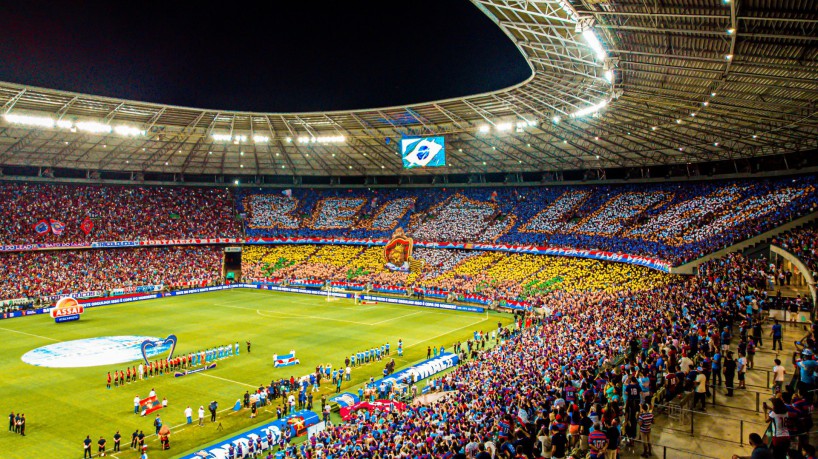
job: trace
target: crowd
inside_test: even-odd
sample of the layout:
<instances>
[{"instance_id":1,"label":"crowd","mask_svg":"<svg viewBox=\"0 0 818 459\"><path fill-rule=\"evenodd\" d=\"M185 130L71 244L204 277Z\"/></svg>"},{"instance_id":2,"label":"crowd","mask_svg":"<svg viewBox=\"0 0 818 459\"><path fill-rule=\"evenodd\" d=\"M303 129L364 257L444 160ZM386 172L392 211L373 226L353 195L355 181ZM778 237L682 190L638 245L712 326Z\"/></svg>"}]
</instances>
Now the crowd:
<instances>
[{"instance_id":1,"label":"crowd","mask_svg":"<svg viewBox=\"0 0 818 459\"><path fill-rule=\"evenodd\" d=\"M81 250L14 252L0 254L0 299L27 298L35 299L46 296L94 291L94 296L103 296L111 289L152 285L161 285L167 288L215 283L221 280L222 255L219 247L205 246L175 246L169 247L112 249L106 250Z\"/></svg>"},{"instance_id":2,"label":"crowd","mask_svg":"<svg viewBox=\"0 0 818 459\"><path fill-rule=\"evenodd\" d=\"M774 239L773 243L778 245L797 256L801 260L802 260L811 271L814 278L818 278L818 232L814 223L805 227L794 230L787 233Z\"/></svg>"},{"instance_id":3,"label":"crowd","mask_svg":"<svg viewBox=\"0 0 818 459\"><path fill-rule=\"evenodd\" d=\"M560 187L446 188L406 189L292 190L291 196L282 196L280 192L240 190L239 211L248 214L247 234L251 236L290 236L368 238L388 238L395 227L403 227L407 234L417 240L444 242L488 242L585 248L650 256L679 264L760 233L818 208L817 180L815 176L787 178L727 181Z\"/></svg>"},{"instance_id":4,"label":"crowd","mask_svg":"<svg viewBox=\"0 0 818 459\"><path fill-rule=\"evenodd\" d=\"M77 185L60 185L1 182L0 187L0 200L3 204L0 214L0 245L39 243L79 243L95 241L109 241L192 238L240 237L240 227L234 215L233 195L229 190L220 188ZM51 229L51 219L64 225L64 229L55 231ZM38 231L37 224L44 220L49 224Z\"/></svg>"},{"instance_id":5,"label":"crowd","mask_svg":"<svg viewBox=\"0 0 818 459\"><path fill-rule=\"evenodd\" d=\"M353 420L322 432L307 447L328 457L498 457L502 458L567 457L615 457L617 448L640 438L644 455L649 456L654 407L683 392L704 393L716 373L722 373L729 388L740 370L732 362L746 362L747 342L753 338L741 331L737 340L729 336L734 324L741 330L761 330L758 313L770 301L757 286L758 271L764 265L733 255L707 263L699 277L674 280L643 292L623 291L614 292L594 291L566 293L551 298L546 315L519 321L513 334L497 346L469 359L455 370L431 384L453 393L439 402L392 411L359 412ZM801 381L780 394L769 414L774 422L791 415L793 422L781 423L772 446L775 458L805 439L798 420L805 419L806 405L802 401L808 388ZM745 311L754 305L756 313ZM300 457L298 451L287 457Z\"/></svg>"},{"instance_id":6,"label":"crowd","mask_svg":"<svg viewBox=\"0 0 818 459\"><path fill-rule=\"evenodd\" d=\"M429 241L476 242L490 242L502 234L509 226L510 221L499 221L495 218L498 212L497 205L493 203L474 200L458 194L432 208L424 215L414 221L407 230L409 234L420 240Z\"/></svg>"},{"instance_id":7,"label":"crowd","mask_svg":"<svg viewBox=\"0 0 818 459\"><path fill-rule=\"evenodd\" d=\"M422 271L415 273L394 272L384 268L383 247L287 245L283 246L250 246L243 255L243 271L247 280L259 281L272 278L286 280L352 281L365 284L436 289L448 292L457 297L467 294L479 294L497 302L503 300L528 301L534 304L544 304L560 292L593 292L642 291L666 284L673 280L673 276L636 265L613 263L590 259L492 252L419 248L414 251L413 257L423 262ZM294 260L292 264L279 262L275 271L264 270L275 260Z\"/></svg>"}]
</instances>

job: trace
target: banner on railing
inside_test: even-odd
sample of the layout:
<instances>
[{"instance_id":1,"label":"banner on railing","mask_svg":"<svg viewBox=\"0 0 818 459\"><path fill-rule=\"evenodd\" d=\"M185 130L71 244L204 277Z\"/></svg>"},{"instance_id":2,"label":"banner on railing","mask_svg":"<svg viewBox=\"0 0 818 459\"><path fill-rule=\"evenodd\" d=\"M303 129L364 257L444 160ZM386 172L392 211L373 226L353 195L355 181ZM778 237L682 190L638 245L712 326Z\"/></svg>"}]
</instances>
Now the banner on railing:
<instances>
[{"instance_id":1,"label":"banner on railing","mask_svg":"<svg viewBox=\"0 0 818 459\"><path fill-rule=\"evenodd\" d=\"M384 297L369 295L363 295L362 300L375 301L382 303L389 303L425 307L439 309L454 310L459 311L480 313L485 312L485 309L481 307L469 306L463 306L446 303L398 298Z\"/></svg>"},{"instance_id":2,"label":"banner on railing","mask_svg":"<svg viewBox=\"0 0 818 459\"><path fill-rule=\"evenodd\" d=\"M315 280L305 279L303 280L293 280L289 282L290 286L298 287L311 288L319 288L325 286L325 281L321 280Z\"/></svg>"},{"instance_id":3,"label":"banner on railing","mask_svg":"<svg viewBox=\"0 0 818 459\"><path fill-rule=\"evenodd\" d=\"M405 287L391 285L373 284L372 289L373 292L392 294L405 295L407 292Z\"/></svg>"},{"instance_id":4,"label":"banner on railing","mask_svg":"<svg viewBox=\"0 0 818 459\"><path fill-rule=\"evenodd\" d=\"M347 290L360 291L364 290L366 286L362 283L358 283L339 281L330 282L330 286L334 288L339 288Z\"/></svg>"},{"instance_id":5,"label":"banner on railing","mask_svg":"<svg viewBox=\"0 0 818 459\"><path fill-rule=\"evenodd\" d=\"M134 293L140 293L157 292L163 290L163 284L157 285L151 285L135 286L123 287L110 290L109 293L112 296Z\"/></svg>"},{"instance_id":6,"label":"banner on railing","mask_svg":"<svg viewBox=\"0 0 818 459\"><path fill-rule=\"evenodd\" d=\"M32 300L25 298L15 298L17 299L12 299L0 300L0 307L13 306L18 306L32 303Z\"/></svg>"}]
</instances>

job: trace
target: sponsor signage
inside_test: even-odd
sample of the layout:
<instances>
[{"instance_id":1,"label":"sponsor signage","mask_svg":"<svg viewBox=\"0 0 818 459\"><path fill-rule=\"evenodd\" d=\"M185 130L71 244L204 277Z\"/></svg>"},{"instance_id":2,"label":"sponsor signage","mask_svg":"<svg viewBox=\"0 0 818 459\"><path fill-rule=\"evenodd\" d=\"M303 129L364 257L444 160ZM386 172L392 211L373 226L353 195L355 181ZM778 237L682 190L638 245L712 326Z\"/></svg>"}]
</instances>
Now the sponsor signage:
<instances>
[{"instance_id":1,"label":"sponsor signage","mask_svg":"<svg viewBox=\"0 0 818 459\"><path fill-rule=\"evenodd\" d=\"M61 323L79 320L80 316L84 311L83 305L79 304L76 299L69 297L59 299L55 306L50 311L51 317L55 319L55 323Z\"/></svg>"},{"instance_id":2,"label":"sponsor signage","mask_svg":"<svg viewBox=\"0 0 818 459\"><path fill-rule=\"evenodd\" d=\"M233 459L229 456L232 445L234 451L240 444L244 453L247 451L249 442L260 438L264 449L269 448L269 441L275 446L282 437L282 432L289 429L293 438L302 435L306 435L309 428L318 425L320 421L318 414L308 410L301 410L290 415L225 440L209 447L206 447L195 453L184 456L180 459Z\"/></svg>"}]
</instances>

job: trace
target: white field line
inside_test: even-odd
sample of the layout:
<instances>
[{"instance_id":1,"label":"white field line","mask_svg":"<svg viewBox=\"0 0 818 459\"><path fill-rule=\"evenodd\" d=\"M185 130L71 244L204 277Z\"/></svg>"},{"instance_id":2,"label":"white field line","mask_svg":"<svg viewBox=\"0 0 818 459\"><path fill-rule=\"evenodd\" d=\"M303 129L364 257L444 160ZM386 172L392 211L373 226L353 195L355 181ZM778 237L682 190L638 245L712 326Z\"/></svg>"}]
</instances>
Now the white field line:
<instances>
[{"instance_id":1,"label":"white field line","mask_svg":"<svg viewBox=\"0 0 818 459\"><path fill-rule=\"evenodd\" d=\"M472 323L471 323L459 328L450 330L438 335L434 337L428 338L413 344L406 346L406 348L412 347L425 342L433 340L446 335L466 328L471 327L483 322L488 319L481 319L477 321Z\"/></svg>"},{"instance_id":2,"label":"white field line","mask_svg":"<svg viewBox=\"0 0 818 459\"><path fill-rule=\"evenodd\" d=\"M263 311L256 309L257 314L266 317L282 319L312 319L337 322L348 323L360 325L373 325L370 323L338 319L330 318L323 316L300 315L281 312L273 311ZM286 317L278 317L272 316L269 314L282 315ZM242 309L252 309L250 308L239 308Z\"/></svg>"},{"instance_id":3,"label":"white field line","mask_svg":"<svg viewBox=\"0 0 818 459\"><path fill-rule=\"evenodd\" d=\"M229 382L248 387L256 388L257 390L258 386L257 385L253 385L221 377L201 372L200 371L199 375L217 379Z\"/></svg>"},{"instance_id":4,"label":"white field line","mask_svg":"<svg viewBox=\"0 0 818 459\"><path fill-rule=\"evenodd\" d=\"M347 309L355 311L359 310L363 311L371 309L388 309L405 310L408 308L416 308L419 306L408 305L392 304L380 302L376 305L371 306L365 309L360 305L355 305L354 303L342 302L331 307L334 309ZM435 310L431 308L424 308L428 314L438 314L449 315L452 313L466 313L463 311L444 310L446 311ZM216 306L237 303L247 303L246 299L240 300L232 300L215 303ZM288 293L263 290L247 290L243 293L252 292L258 295L273 293ZM322 306L316 305L303 305L299 304L299 307L317 308ZM232 291L237 291L240 289L236 289Z\"/></svg>"},{"instance_id":5,"label":"white field line","mask_svg":"<svg viewBox=\"0 0 818 459\"><path fill-rule=\"evenodd\" d=\"M381 324L395 320L411 316L425 312L427 311L417 311L412 313L411 313L391 318L387 319L377 322L370 324L373 325L377 325Z\"/></svg>"},{"instance_id":6,"label":"white field line","mask_svg":"<svg viewBox=\"0 0 818 459\"><path fill-rule=\"evenodd\" d=\"M6 328L0 327L0 330L3 330L15 333L17 333L34 337L52 341L56 342L60 342L61 340L56 339L39 335L29 333L15 330Z\"/></svg>"}]
</instances>

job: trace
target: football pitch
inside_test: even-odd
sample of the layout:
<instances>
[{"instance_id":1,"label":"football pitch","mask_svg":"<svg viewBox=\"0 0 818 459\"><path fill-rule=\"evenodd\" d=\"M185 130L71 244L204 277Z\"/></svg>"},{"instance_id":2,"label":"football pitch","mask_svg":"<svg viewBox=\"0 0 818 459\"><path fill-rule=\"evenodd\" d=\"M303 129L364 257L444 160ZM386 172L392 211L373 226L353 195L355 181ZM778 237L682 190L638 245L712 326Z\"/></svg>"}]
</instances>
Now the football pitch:
<instances>
[{"instance_id":1,"label":"football pitch","mask_svg":"<svg viewBox=\"0 0 818 459\"><path fill-rule=\"evenodd\" d=\"M502 314L458 312L390 304L356 305L349 299L327 302L325 297L243 289L230 290L86 309L80 321L56 325L48 314L0 321L0 403L7 420L9 411L26 413L26 437L7 432L0 435L0 458L25 458L40 457L78 459L83 455L82 441L90 434L95 458L100 435L108 440L108 456L120 458L139 457L129 446L132 431L144 431L150 459L177 457L275 418L275 408L281 400L262 409L256 419L249 419L249 410L233 412L232 407L246 392L269 385L272 379L299 377L314 371L317 365L329 363L339 369L348 355L389 342L398 369L426 358L427 346L445 346L449 351L453 342L470 338L474 330L495 330L498 322L511 323L511 316ZM239 342L241 354L218 361L216 369L177 378L169 374L106 389L106 373L140 364L137 360L103 366L58 368L32 365L21 361L23 355L37 348L73 340L134 335L164 338L172 334L177 335L176 357L207 348ZM171 450L161 452L153 425L154 415L143 417L133 413L133 396L145 397L154 388L159 399L168 398L168 408L157 411L165 425L172 427ZM342 391L353 391L371 376L380 378L385 360L353 368L351 382L343 382ZM198 427L196 410L214 400L219 403L218 423L210 423L207 411L205 427ZM286 354L294 349L301 365L273 368L272 354ZM314 411L320 412L320 395L335 393L328 381L315 396ZM122 435L122 453L111 453L115 431ZM185 425L184 410L189 405L193 410L193 425ZM404 357L396 356L398 338L404 341ZM247 354L246 341L251 341L251 352Z\"/></svg>"}]
</instances>

